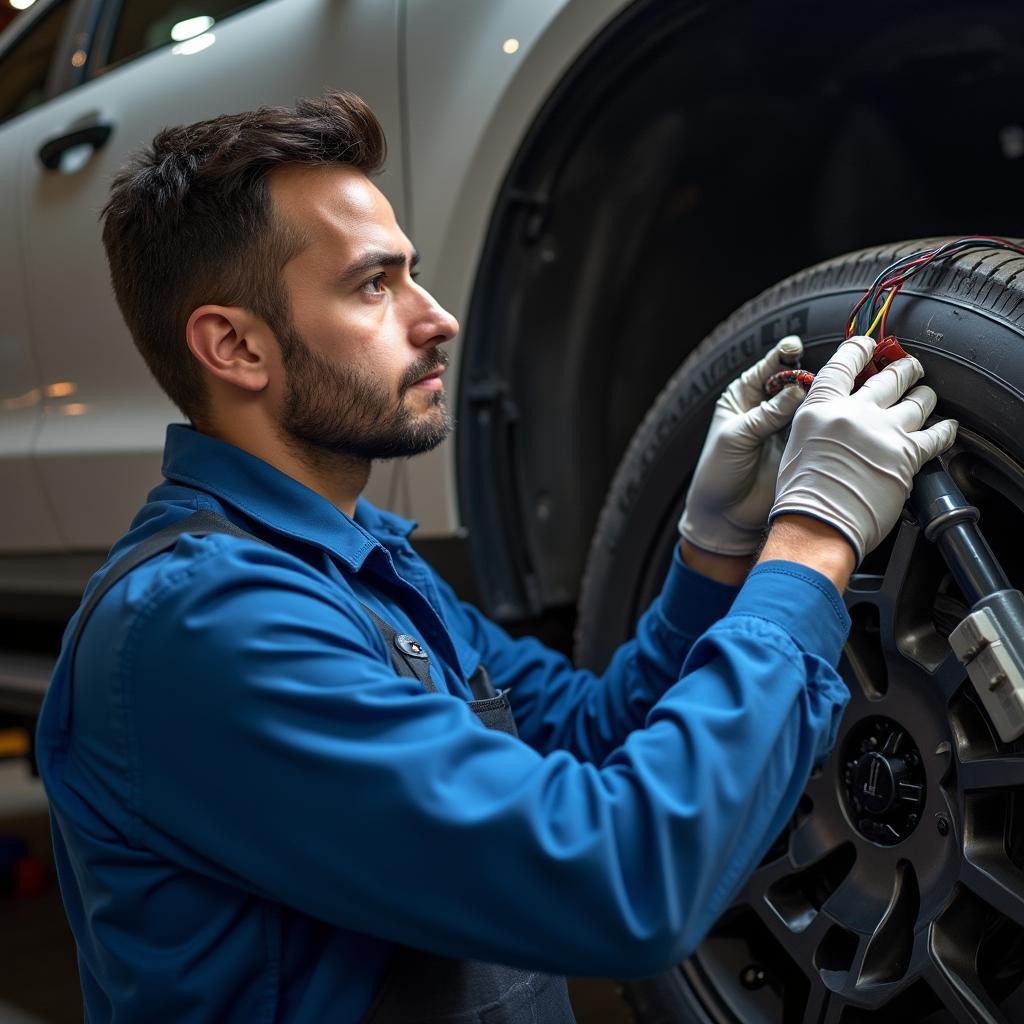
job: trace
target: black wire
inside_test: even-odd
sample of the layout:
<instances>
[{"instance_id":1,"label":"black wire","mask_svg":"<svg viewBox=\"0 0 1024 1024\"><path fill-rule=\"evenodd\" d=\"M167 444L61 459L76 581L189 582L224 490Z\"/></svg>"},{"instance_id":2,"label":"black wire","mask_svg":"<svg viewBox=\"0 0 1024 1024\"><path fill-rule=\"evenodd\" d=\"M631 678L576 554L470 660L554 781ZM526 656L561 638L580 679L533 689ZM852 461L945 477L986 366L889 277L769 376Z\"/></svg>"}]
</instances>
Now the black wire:
<instances>
[{"instance_id":1,"label":"black wire","mask_svg":"<svg viewBox=\"0 0 1024 1024\"><path fill-rule=\"evenodd\" d=\"M882 270L874 280L867 291L867 298L857 315L856 327L862 328L855 333L864 333L875 317L879 303L880 286L883 281L892 276L894 272L906 264L912 262L932 250L924 249L915 251L900 258Z\"/></svg>"},{"instance_id":2,"label":"black wire","mask_svg":"<svg viewBox=\"0 0 1024 1024\"><path fill-rule=\"evenodd\" d=\"M847 317L847 323L853 318L855 333L864 334L871 325L887 297L882 286L883 282L896 275L904 268L925 256L929 257L908 271L904 280L893 287L899 290L909 280L922 271L939 261L963 255L975 249L1004 249L1024 255L1024 248L1017 244L1005 240L978 236L967 236L946 242L930 249L917 250L902 257L890 264L878 274L866 292L863 302L855 317Z\"/></svg>"}]
</instances>

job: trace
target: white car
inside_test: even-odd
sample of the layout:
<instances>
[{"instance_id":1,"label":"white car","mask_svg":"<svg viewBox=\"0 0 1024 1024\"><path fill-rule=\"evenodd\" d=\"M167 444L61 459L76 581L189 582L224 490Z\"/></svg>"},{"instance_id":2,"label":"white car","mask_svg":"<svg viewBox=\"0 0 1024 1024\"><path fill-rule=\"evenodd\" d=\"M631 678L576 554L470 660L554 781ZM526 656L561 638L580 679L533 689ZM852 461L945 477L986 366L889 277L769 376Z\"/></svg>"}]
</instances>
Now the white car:
<instances>
[{"instance_id":1,"label":"white car","mask_svg":"<svg viewBox=\"0 0 1024 1024\"><path fill-rule=\"evenodd\" d=\"M784 333L801 333L812 370L841 338L851 305L908 238L979 232L1024 235L1020 188L1024 154L1024 7L995 0L839 4L718 0L0 0L0 150L0 712L34 714L64 623L86 580L158 478L165 424L179 418L137 355L112 297L97 221L115 169L161 127L341 88L360 93L380 116L391 144L381 185L422 256L422 283L463 322L448 380L458 425L453 441L420 458L377 465L368 496L420 522L419 548L498 619L525 621L568 648L575 615L577 658L602 665L657 588L713 401L726 382ZM965 612L962 596L935 549L908 519L864 565L846 597L855 623L842 669L855 693L834 755L813 779L795 820L698 953L670 976L628 987L638 1020L823 1024L880 1020L1005 1023L1024 1019L1024 753L995 734L945 640ZM1024 291L1024 258L997 252L961 260L912 282L893 309L894 332L924 363L944 414L961 420L960 441L948 460L1015 586L1024 576L1019 534L1024 513ZM885 761L906 803L865 817L854 806L847 775L873 741L914 753Z\"/></svg>"}]
</instances>

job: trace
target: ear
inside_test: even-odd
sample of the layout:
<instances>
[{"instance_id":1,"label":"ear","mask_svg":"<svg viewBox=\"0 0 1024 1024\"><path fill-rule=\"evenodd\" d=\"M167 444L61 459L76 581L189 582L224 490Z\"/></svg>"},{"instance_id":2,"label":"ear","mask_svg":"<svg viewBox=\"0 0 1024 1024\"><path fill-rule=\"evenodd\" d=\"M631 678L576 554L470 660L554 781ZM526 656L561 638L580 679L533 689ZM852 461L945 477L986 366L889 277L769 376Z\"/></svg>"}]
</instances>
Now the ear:
<instances>
[{"instance_id":1,"label":"ear","mask_svg":"<svg viewBox=\"0 0 1024 1024\"><path fill-rule=\"evenodd\" d=\"M264 389L269 382L268 345L270 330L261 320L245 309L205 304L193 311L186 325L186 341L193 355L205 369L219 379L248 391L256 392Z\"/></svg>"}]
</instances>

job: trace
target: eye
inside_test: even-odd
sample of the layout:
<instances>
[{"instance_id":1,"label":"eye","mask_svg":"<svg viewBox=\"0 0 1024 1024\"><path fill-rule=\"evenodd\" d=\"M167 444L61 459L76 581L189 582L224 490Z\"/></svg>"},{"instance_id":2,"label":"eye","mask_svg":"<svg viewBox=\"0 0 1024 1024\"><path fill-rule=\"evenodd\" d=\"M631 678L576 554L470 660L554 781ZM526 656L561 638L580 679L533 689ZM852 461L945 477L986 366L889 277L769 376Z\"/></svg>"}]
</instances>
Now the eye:
<instances>
[{"instance_id":1,"label":"eye","mask_svg":"<svg viewBox=\"0 0 1024 1024\"><path fill-rule=\"evenodd\" d=\"M370 294L380 295L384 293L383 283L386 275L383 272L370 279L362 285L362 290Z\"/></svg>"}]
</instances>

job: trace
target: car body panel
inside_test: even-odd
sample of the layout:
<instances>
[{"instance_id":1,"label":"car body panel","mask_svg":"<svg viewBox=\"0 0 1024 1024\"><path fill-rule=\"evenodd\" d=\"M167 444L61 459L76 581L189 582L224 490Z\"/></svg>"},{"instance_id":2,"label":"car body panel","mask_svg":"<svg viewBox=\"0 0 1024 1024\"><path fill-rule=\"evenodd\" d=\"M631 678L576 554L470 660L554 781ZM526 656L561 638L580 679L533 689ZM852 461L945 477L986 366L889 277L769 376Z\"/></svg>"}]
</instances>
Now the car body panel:
<instances>
[{"instance_id":1,"label":"car body panel","mask_svg":"<svg viewBox=\"0 0 1024 1024\"><path fill-rule=\"evenodd\" d=\"M25 128L21 157L21 198L29 228L23 241L33 342L42 380L64 383L73 391L43 400L43 412L32 452L67 548L86 549L108 546L123 530L148 488L158 480L165 425L182 417L161 392L132 343L112 296L98 221L112 176L130 152L150 141L159 128L265 104L291 104L296 97L342 87L363 94L382 120L391 145L392 160L380 183L402 217L401 149L397 57L397 4L373 0L267 0L213 26L214 43L198 53L177 54L168 46L117 66L46 104ZM110 141L96 152L79 154L67 170L45 170L37 157L41 144L74 128L100 119L114 126ZM390 490L388 466L374 481L377 494Z\"/></svg>"},{"instance_id":2,"label":"car body panel","mask_svg":"<svg viewBox=\"0 0 1024 1024\"><path fill-rule=\"evenodd\" d=\"M0 310L4 311L0 324L0 493L5 496L0 546L10 552L45 550L61 546L62 542L30 455L33 441L40 431L43 415L43 387L31 351L28 304L25 298L25 282L19 244L23 225L23 211L16 188L0 189ZM0 181L17 182L18 167L29 126L23 116L3 131L3 143L0 147Z\"/></svg>"}]
</instances>

